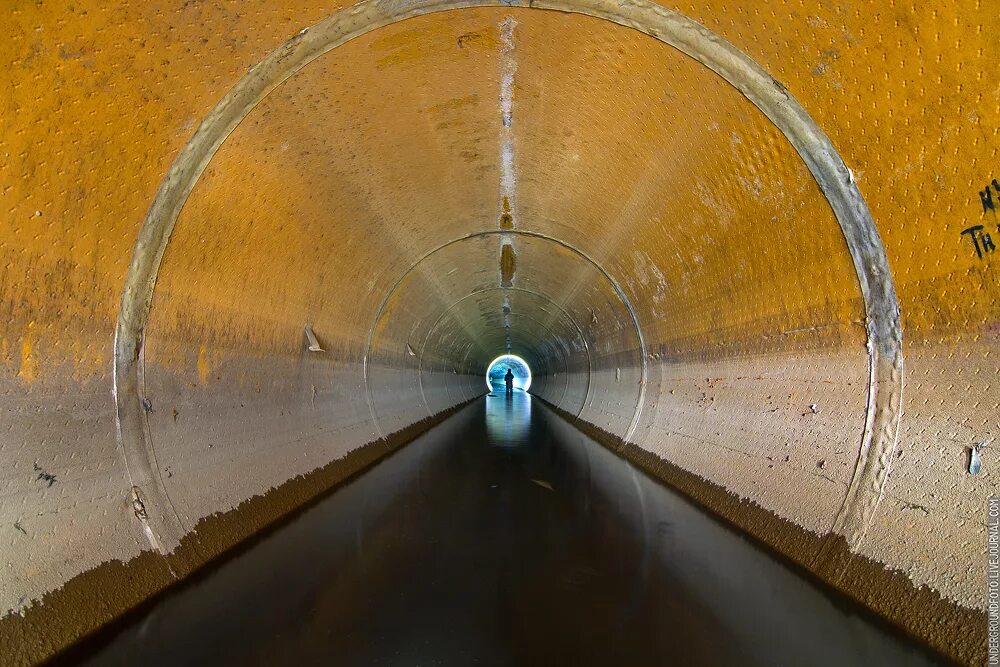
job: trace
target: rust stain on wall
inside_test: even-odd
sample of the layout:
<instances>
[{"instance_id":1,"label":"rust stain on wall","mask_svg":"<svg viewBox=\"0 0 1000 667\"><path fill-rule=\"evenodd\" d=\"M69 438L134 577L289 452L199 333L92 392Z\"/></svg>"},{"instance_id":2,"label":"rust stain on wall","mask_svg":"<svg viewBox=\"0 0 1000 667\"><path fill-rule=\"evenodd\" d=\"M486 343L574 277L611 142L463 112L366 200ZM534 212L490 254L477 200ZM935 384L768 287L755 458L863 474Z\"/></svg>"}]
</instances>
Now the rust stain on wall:
<instances>
[{"instance_id":1,"label":"rust stain on wall","mask_svg":"<svg viewBox=\"0 0 1000 667\"><path fill-rule=\"evenodd\" d=\"M504 243L501 247L500 267L501 283L501 287L512 287L514 278L516 270L516 262L517 256L512 245L508 243Z\"/></svg>"},{"instance_id":2,"label":"rust stain on wall","mask_svg":"<svg viewBox=\"0 0 1000 667\"><path fill-rule=\"evenodd\" d=\"M30 332L30 323L29 326L29 331L24 334L21 339L20 352L20 365L16 376L23 381L29 383L33 382L37 378L39 370L37 352L35 346L36 344L34 338Z\"/></svg>"}]
</instances>

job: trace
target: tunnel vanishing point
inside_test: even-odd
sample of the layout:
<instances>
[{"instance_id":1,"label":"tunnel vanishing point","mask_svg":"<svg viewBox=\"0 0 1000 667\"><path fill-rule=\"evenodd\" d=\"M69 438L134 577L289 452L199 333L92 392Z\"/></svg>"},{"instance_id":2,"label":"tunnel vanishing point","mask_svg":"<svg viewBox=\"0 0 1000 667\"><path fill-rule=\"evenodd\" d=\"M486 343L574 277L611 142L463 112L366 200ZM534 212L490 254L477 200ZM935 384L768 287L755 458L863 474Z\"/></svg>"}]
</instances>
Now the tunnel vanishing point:
<instances>
[{"instance_id":1,"label":"tunnel vanishing point","mask_svg":"<svg viewBox=\"0 0 1000 667\"><path fill-rule=\"evenodd\" d=\"M489 361L512 351L532 367L532 393L601 443L947 658L970 665L987 660L987 498L998 494L1000 414L1000 319L995 242L1000 242L1000 12L982 0L840 2L532 0L366 0L351 6L300 0L96 2L9 3L3 12L0 148L3 274L0 524L0 663L25 664L50 658L376 461L484 391Z\"/></svg>"}]
</instances>

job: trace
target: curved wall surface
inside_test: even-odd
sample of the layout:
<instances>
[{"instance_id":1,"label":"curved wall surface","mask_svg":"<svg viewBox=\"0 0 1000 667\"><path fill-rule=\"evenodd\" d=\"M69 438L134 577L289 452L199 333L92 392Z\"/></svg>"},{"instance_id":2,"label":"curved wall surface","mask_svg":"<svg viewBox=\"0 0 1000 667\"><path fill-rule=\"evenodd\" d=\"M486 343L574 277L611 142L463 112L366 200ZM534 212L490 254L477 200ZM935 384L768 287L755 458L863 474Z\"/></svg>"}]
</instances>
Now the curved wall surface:
<instances>
[{"instance_id":1,"label":"curved wall surface","mask_svg":"<svg viewBox=\"0 0 1000 667\"><path fill-rule=\"evenodd\" d=\"M984 657L986 499L998 491L991 439L1000 431L996 242L1000 242L1000 86L995 76L1000 16L975 0L930 4L689 1L663 4L565 0L499 7L477 2L368 2L341 10L320 2L130 2L114 9L86 0L65 6L37 4L9 9L0 48L0 165L2 282L0 478L0 630L15 664L51 655L387 453L428 424L483 393L486 365L508 349L528 360L533 392L597 438L829 583L956 660L973 663ZM983 469L969 473L973 449Z\"/></svg>"}]
</instances>

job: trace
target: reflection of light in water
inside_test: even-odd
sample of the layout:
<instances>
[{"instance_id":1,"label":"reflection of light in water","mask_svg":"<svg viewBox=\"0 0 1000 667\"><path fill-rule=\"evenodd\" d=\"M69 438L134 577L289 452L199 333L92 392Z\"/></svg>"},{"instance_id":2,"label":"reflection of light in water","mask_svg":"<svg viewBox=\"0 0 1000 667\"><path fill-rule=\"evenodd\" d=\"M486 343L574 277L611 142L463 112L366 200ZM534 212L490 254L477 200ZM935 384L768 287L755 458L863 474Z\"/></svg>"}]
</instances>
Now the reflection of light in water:
<instances>
[{"instance_id":1,"label":"reflection of light in water","mask_svg":"<svg viewBox=\"0 0 1000 667\"><path fill-rule=\"evenodd\" d=\"M509 368L514 375L513 386L517 389L528 391L530 387L532 378L530 368L524 359L516 355L506 354L493 360L488 367L486 377L487 387L494 392L498 387L505 388L504 376Z\"/></svg>"},{"instance_id":2,"label":"reflection of light in water","mask_svg":"<svg viewBox=\"0 0 1000 667\"><path fill-rule=\"evenodd\" d=\"M531 396L527 393L516 389L509 397L502 388L486 397L486 423L489 440L493 446L508 447L518 446L527 441L531 418Z\"/></svg>"}]
</instances>

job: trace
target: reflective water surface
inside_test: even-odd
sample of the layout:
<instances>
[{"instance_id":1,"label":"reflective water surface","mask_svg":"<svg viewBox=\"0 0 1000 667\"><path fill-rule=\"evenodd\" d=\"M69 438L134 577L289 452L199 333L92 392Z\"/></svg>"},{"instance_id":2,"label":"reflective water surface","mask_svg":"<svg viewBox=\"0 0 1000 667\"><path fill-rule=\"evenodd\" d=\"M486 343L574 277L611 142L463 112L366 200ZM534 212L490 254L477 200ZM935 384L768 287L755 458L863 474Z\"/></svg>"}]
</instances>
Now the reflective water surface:
<instances>
[{"instance_id":1,"label":"reflective water surface","mask_svg":"<svg viewBox=\"0 0 1000 667\"><path fill-rule=\"evenodd\" d=\"M528 395L516 390L512 397L500 392L475 402L240 555L158 601L150 610L88 656L87 665L255 664L408 665L932 665L930 658L855 610L839 602L585 436Z\"/></svg>"}]
</instances>

